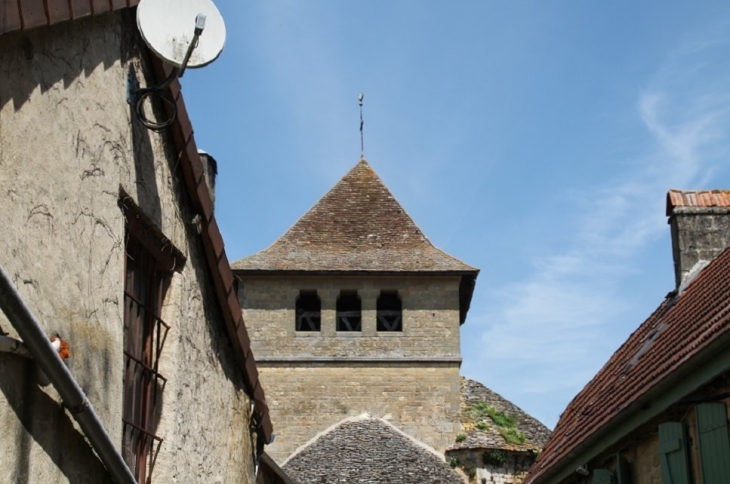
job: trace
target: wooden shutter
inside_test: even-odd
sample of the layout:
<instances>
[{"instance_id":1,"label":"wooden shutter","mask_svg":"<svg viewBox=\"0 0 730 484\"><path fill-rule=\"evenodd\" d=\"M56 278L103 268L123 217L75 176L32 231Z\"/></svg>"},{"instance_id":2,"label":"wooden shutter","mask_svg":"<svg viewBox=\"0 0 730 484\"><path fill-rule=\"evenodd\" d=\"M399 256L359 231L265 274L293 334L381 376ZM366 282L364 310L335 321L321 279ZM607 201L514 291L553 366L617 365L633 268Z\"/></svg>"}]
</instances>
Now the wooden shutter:
<instances>
[{"instance_id":1,"label":"wooden shutter","mask_svg":"<svg viewBox=\"0 0 730 484\"><path fill-rule=\"evenodd\" d=\"M631 484L631 468L629 462L621 455L617 453L616 460L616 470L617 484Z\"/></svg>"},{"instance_id":2,"label":"wooden shutter","mask_svg":"<svg viewBox=\"0 0 730 484\"><path fill-rule=\"evenodd\" d=\"M667 422L659 425L659 443L658 448L660 460L662 476L662 484L689 484L689 473L687 455L686 441L682 424L677 422Z\"/></svg>"},{"instance_id":3,"label":"wooden shutter","mask_svg":"<svg viewBox=\"0 0 730 484\"><path fill-rule=\"evenodd\" d=\"M613 474L610 470L602 469L593 469L593 475L592 484L613 484Z\"/></svg>"},{"instance_id":4,"label":"wooden shutter","mask_svg":"<svg viewBox=\"0 0 730 484\"><path fill-rule=\"evenodd\" d=\"M727 411L724 403L705 403L697 406L696 410L699 438L699 447L702 470L703 484L730 484L730 440L728 436Z\"/></svg>"}]
</instances>

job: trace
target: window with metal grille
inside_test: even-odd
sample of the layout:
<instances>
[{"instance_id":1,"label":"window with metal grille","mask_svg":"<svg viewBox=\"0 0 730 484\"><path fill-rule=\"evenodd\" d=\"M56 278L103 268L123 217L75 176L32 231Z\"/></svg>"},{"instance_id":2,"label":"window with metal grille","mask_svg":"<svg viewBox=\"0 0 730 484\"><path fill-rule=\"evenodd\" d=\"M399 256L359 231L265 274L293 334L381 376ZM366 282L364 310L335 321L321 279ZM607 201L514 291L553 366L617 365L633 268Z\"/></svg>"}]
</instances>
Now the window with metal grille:
<instances>
[{"instance_id":1,"label":"window with metal grille","mask_svg":"<svg viewBox=\"0 0 730 484\"><path fill-rule=\"evenodd\" d=\"M377 331L390 332L398 332L402 331L402 304L397 291L381 291L379 298L377 300Z\"/></svg>"},{"instance_id":2,"label":"window with metal grille","mask_svg":"<svg viewBox=\"0 0 730 484\"><path fill-rule=\"evenodd\" d=\"M306 291L302 290L296 302L296 316L295 327L296 331L320 331L321 327L321 302L315 291Z\"/></svg>"},{"instance_id":3,"label":"window with metal grille","mask_svg":"<svg viewBox=\"0 0 730 484\"><path fill-rule=\"evenodd\" d=\"M147 248L151 244L142 242L135 232L128 225L126 245L126 273L124 299L124 355L123 436L122 449L124 459L140 483L149 483L157 454L163 439L155 434L160 415L161 399L166 380L158 371L159 358L170 326L159 317L165 292L170 281L171 270Z\"/></svg>"},{"instance_id":4,"label":"window with metal grille","mask_svg":"<svg viewBox=\"0 0 730 484\"><path fill-rule=\"evenodd\" d=\"M361 331L361 302L356 291L345 291L341 291L336 304L336 331Z\"/></svg>"}]
</instances>

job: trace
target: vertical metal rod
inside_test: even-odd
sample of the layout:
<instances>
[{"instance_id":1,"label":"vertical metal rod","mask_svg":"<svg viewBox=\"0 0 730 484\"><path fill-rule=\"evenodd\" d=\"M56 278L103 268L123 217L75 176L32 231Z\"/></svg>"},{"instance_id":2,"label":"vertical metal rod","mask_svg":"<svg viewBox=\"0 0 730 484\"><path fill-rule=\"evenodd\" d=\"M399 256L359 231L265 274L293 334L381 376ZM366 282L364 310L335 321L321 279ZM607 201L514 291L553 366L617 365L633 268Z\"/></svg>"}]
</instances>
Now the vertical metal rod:
<instances>
[{"instance_id":1,"label":"vertical metal rod","mask_svg":"<svg viewBox=\"0 0 730 484\"><path fill-rule=\"evenodd\" d=\"M361 159L365 159L364 152L364 136L363 129L364 125L363 118L363 107L364 93L360 93L358 96L359 105L360 109L360 124L361 146Z\"/></svg>"},{"instance_id":2,"label":"vertical metal rod","mask_svg":"<svg viewBox=\"0 0 730 484\"><path fill-rule=\"evenodd\" d=\"M50 340L22 298L2 267L0 265L0 306L33 357L60 395L65 405L79 425L115 482L122 484L137 484L136 480L107 433L89 401L51 344Z\"/></svg>"}]
</instances>

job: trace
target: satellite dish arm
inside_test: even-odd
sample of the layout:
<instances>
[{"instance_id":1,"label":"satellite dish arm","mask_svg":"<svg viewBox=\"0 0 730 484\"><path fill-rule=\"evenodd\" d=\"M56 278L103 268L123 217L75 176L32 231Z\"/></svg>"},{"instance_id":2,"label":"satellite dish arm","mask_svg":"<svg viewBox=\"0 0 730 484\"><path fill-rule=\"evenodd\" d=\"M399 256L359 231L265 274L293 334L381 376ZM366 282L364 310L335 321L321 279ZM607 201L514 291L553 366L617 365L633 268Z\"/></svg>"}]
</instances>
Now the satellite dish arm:
<instances>
[{"instance_id":1,"label":"satellite dish arm","mask_svg":"<svg viewBox=\"0 0 730 484\"><path fill-rule=\"evenodd\" d=\"M198 40L205 27L206 16L203 14L197 14L195 21L195 26L193 38L189 45L182 63L179 67L175 67L167 78L159 85L141 89L137 88L131 94L131 101L134 105L137 118L149 129L156 131L160 131L171 125L176 120L177 110L175 103L166 96L166 89L174 80L182 77L192 54L198 44ZM172 107L172 115L165 121L159 122L148 119L144 114L144 100L150 96L156 96Z\"/></svg>"}]
</instances>

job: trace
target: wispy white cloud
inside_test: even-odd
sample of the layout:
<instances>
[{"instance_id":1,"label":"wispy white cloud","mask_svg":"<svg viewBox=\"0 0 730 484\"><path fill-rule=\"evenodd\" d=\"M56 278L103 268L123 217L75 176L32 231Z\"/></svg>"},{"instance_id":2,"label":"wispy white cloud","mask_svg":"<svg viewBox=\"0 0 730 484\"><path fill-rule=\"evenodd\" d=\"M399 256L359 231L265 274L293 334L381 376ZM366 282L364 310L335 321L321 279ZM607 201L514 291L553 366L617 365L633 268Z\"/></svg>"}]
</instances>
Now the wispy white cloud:
<instances>
[{"instance_id":1,"label":"wispy white cloud","mask_svg":"<svg viewBox=\"0 0 730 484\"><path fill-rule=\"evenodd\" d=\"M725 58L730 45L727 29L716 28L709 34L690 39L670 55L656 76L638 96L635 115L647 132L644 141L624 163L626 167L620 177L575 193L570 206L582 208L570 245L532 261L532 271L526 278L492 294L489 301L495 309L482 315L472 314L470 324L482 325L481 360L466 370L478 373L483 368L492 368L509 360L515 372L489 373L489 384L512 396L525 395L525 399L535 398L533 406L524 406L553 426L561 410L600 367L617 346L616 328L623 324L622 338L641 321L626 321L631 295L625 283L635 271L632 267L638 254L668 231L664 214L664 195L669 188L697 188L713 182L721 159L730 152L730 137L726 128L730 125L730 64ZM542 408L548 400L555 408Z\"/></svg>"}]
</instances>

